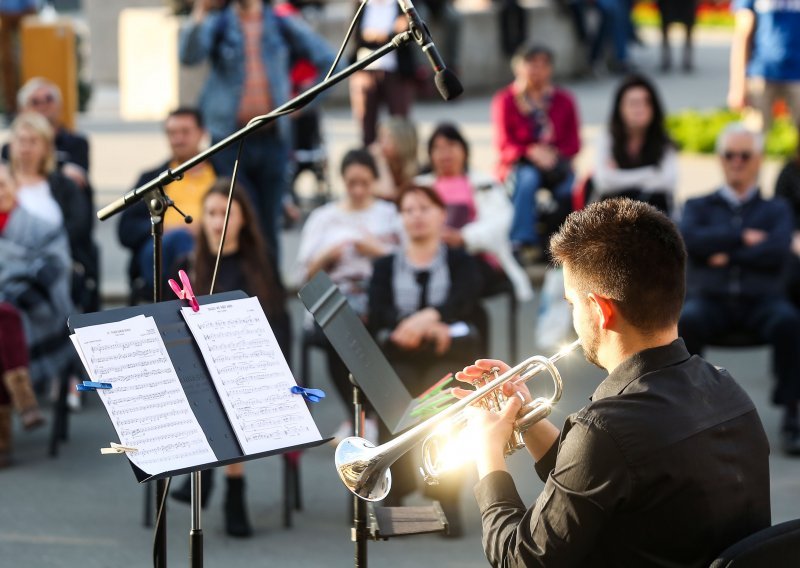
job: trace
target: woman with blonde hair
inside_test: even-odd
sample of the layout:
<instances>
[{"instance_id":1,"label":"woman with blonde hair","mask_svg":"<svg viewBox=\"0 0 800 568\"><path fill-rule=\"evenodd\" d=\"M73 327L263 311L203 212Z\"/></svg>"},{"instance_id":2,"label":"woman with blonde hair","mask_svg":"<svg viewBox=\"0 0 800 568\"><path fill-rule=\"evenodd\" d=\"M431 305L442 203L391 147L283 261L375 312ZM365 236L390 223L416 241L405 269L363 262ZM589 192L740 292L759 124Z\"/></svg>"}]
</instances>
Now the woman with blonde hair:
<instances>
[{"instance_id":1,"label":"woman with blonde hair","mask_svg":"<svg viewBox=\"0 0 800 568\"><path fill-rule=\"evenodd\" d=\"M67 233L73 260L85 267L94 263L90 257L93 246L91 238L93 212L88 195L71 180L58 171L54 144L55 134L51 125L44 116L33 112L26 112L17 116L10 126L9 157L11 171L18 185L17 198L19 205L34 215L56 226L63 226Z\"/></svg>"}]
</instances>

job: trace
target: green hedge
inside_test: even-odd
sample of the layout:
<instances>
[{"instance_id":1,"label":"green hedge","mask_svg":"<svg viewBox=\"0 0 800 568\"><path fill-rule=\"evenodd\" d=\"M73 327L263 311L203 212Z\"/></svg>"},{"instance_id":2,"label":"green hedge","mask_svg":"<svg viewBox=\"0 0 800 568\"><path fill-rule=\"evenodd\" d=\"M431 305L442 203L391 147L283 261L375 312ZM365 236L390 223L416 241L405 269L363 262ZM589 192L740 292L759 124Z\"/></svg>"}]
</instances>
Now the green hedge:
<instances>
[{"instance_id":1,"label":"green hedge","mask_svg":"<svg viewBox=\"0 0 800 568\"><path fill-rule=\"evenodd\" d=\"M701 111L691 110L686 110L668 116L666 120L668 130L672 138L677 144L681 151L704 154L714 154L717 137L726 125L741 119L740 114L726 110ZM771 157L784 158L794 155L798 142L798 133L788 117L778 118L767 136L766 145L766 154Z\"/></svg>"}]
</instances>

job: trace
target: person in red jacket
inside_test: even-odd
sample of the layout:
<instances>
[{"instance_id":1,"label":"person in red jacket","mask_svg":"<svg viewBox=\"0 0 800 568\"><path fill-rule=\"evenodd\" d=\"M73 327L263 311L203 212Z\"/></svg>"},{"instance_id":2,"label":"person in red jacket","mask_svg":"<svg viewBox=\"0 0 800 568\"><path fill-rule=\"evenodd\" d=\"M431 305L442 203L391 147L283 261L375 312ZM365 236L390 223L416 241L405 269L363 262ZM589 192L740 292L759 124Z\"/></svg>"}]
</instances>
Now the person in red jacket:
<instances>
[{"instance_id":1,"label":"person in red jacket","mask_svg":"<svg viewBox=\"0 0 800 568\"><path fill-rule=\"evenodd\" d=\"M540 239L552 231L540 231L538 225L541 211L537 211L536 193L540 189L549 190L555 211L568 206L574 176L571 161L580 149L579 120L576 105L570 92L552 85L553 52L543 45L530 44L522 47L512 60L515 79L513 83L496 94L492 103L492 119L499 158L498 176L510 187L515 210L510 237L517 248L540 245Z\"/></svg>"}]
</instances>

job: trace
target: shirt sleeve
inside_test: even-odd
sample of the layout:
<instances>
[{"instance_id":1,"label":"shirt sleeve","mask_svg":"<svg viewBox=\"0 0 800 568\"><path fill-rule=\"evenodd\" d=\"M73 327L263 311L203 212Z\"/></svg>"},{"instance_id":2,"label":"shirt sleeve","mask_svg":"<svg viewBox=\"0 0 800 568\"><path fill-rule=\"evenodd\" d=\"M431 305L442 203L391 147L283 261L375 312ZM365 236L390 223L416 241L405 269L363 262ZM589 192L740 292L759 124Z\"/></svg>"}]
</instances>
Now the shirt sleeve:
<instances>
[{"instance_id":1,"label":"shirt sleeve","mask_svg":"<svg viewBox=\"0 0 800 568\"><path fill-rule=\"evenodd\" d=\"M746 10L755 11L755 0L733 0L730 5L731 12L735 12L739 10Z\"/></svg>"},{"instance_id":2,"label":"shirt sleeve","mask_svg":"<svg viewBox=\"0 0 800 568\"><path fill-rule=\"evenodd\" d=\"M631 492L631 477L621 453L611 436L593 422L577 419L563 435L555 466L534 506L525 510L510 475L505 472L495 472L487 476L476 485L475 492L482 518L484 550L491 566L499 567L582 566L595 548L611 515L625 504Z\"/></svg>"}]
</instances>

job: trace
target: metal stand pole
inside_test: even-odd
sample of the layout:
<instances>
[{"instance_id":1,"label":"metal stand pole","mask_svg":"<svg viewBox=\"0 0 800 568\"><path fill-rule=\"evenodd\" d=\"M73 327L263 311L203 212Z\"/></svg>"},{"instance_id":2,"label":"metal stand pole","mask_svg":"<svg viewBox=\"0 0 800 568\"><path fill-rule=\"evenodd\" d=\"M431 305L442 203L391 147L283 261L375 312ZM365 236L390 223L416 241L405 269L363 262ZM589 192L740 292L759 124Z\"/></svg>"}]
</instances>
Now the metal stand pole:
<instances>
[{"instance_id":1,"label":"metal stand pole","mask_svg":"<svg viewBox=\"0 0 800 568\"><path fill-rule=\"evenodd\" d=\"M162 245L164 218L167 208L167 200L162 188L157 186L146 195L144 200L150 212L151 224L151 233L154 247L153 252L153 297L154 303L160 302L163 296L162 255ZM166 478L156 481L156 529L154 547L154 568L166 568L167 564L166 498L168 484Z\"/></svg>"},{"instance_id":2,"label":"metal stand pole","mask_svg":"<svg viewBox=\"0 0 800 568\"><path fill-rule=\"evenodd\" d=\"M354 564L355 568L367 568L367 505L365 501L356 496L353 496L353 526L351 530L351 540L355 543L354 558ZM356 384L351 373L349 377L353 387L354 431L354 435L358 437L364 437L364 432L365 413L362 401L362 394L359 387Z\"/></svg>"},{"instance_id":3,"label":"metal stand pole","mask_svg":"<svg viewBox=\"0 0 800 568\"><path fill-rule=\"evenodd\" d=\"M201 526L201 475L200 471L191 472L191 519L190 542L189 563L192 568L202 568L203 564L203 534Z\"/></svg>"}]
</instances>

